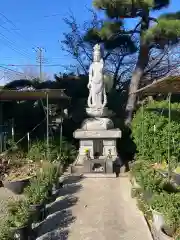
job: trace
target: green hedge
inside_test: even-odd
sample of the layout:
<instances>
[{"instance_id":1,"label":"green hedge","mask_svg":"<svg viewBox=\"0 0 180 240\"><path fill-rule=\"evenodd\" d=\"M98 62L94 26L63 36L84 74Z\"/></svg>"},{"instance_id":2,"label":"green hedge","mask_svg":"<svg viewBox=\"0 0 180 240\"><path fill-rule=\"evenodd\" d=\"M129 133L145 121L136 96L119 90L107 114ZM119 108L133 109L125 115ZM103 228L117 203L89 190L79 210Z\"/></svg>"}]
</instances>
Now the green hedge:
<instances>
[{"instance_id":1,"label":"green hedge","mask_svg":"<svg viewBox=\"0 0 180 240\"><path fill-rule=\"evenodd\" d=\"M161 102L152 102L143 107L139 109L134 117L132 124L132 134L134 141L137 146L138 154L137 152L137 157L143 159L153 162L158 162L167 161L168 139L168 101L163 101ZM172 159L179 160L180 156L180 146L179 142L180 138L180 104L174 102L171 106L171 117L170 130L171 128L170 137L170 148ZM154 125L155 127L155 133L154 130Z\"/></svg>"}]
</instances>

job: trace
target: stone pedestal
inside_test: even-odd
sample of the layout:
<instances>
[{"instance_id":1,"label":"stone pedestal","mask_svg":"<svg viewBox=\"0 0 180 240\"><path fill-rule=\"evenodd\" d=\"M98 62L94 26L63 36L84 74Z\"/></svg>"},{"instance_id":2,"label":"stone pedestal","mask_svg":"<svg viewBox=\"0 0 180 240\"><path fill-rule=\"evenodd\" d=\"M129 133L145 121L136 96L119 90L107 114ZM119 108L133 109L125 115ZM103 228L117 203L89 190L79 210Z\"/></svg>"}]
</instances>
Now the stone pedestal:
<instances>
[{"instance_id":1,"label":"stone pedestal","mask_svg":"<svg viewBox=\"0 0 180 240\"><path fill-rule=\"evenodd\" d=\"M81 129L79 129L74 132L74 137L80 140L79 153L77 158L74 164L74 168L76 166L82 167L82 172L87 173L95 172L109 173L113 173L113 163L118 157L116 145L116 140L121 137L121 130L112 128L114 127L112 120L108 118L89 118L84 121L82 125ZM89 150L90 156L90 160L87 160L86 155L86 150ZM100 156L98 159L94 159L94 154L98 152ZM93 170L94 165L97 167Z\"/></svg>"}]
</instances>

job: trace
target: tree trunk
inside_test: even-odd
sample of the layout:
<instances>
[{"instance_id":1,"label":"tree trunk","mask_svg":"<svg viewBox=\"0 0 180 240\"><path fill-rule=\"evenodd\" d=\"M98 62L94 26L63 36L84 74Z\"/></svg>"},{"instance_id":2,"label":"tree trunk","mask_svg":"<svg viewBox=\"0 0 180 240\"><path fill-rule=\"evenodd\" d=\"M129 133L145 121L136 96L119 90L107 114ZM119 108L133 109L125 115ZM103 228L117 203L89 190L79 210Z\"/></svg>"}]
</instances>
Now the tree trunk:
<instances>
[{"instance_id":1,"label":"tree trunk","mask_svg":"<svg viewBox=\"0 0 180 240\"><path fill-rule=\"evenodd\" d=\"M137 97L136 90L137 92L142 76L143 78L144 71L148 63L149 59L149 46L144 43L142 33L149 28L149 14L146 15L146 16L142 18L141 29L141 34L140 47L138 59L136 66L132 75L131 82L129 88L129 94L126 107L126 114L125 125L130 126L131 122L132 122L133 114L136 104Z\"/></svg>"},{"instance_id":2,"label":"tree trunk","mask_svg":"<svg viewBox=\"0 0 180 240\"><path fill-rule=\"evenodd\" d=\"M137 91L140 81L141 78L143 74L143 69L139 68L141 67L136 67L133 73L131 81L129 88L129 94L126 107L126 114L125 125L129 126L131 123L133 116L133 114L136 102L137 96L137 94L135 92Z\"/></svg>"}]
</instances>

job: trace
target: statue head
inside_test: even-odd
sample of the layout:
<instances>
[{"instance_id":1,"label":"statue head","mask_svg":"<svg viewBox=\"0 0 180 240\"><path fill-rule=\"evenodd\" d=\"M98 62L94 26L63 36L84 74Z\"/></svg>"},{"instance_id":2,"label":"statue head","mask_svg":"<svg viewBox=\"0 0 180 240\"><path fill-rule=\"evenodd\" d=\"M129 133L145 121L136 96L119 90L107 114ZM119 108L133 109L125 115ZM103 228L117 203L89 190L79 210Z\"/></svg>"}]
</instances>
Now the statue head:
<instances>
[{"instance_id":1,"label":"statue head","mask_svg":"<svg viewBox=\"0 0 180 240\"><path fill-rule=\"evenodd\" d=\"M94 62L100 62L101 58L101 46L98 44L97 43L94 47L94 49L93 58Z\"/></svg>"}]
</instances>

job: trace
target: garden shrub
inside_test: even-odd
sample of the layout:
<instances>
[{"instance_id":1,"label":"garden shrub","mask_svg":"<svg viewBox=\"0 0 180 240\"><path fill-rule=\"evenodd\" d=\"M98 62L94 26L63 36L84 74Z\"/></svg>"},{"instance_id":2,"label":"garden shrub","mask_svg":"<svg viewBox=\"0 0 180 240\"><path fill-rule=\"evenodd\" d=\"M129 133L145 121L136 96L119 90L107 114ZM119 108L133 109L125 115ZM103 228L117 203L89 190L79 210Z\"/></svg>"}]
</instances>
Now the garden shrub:
<instances>
[{"instance_id":1,"label":"garden shrub","mask_svg":"<svg viewBox=\"0 0 180 240\"><path fill-rule=\"evenodd\" d=\"M34 141L27 155L27 159L28 158L31 160L36 161L45 160L46 158L46 142L44 141L36 141L35 143Z\"/></svg>"},{"instance_id":2,"label":"garden shrub","mask_svg":"<svg viewBox=\"0 0 180 240\"><path fill-rule=\"evenodd\" d=\"M26 226L27 226L31 216L30 215L29 209L29 205L27 201L25 200L19 200L17 201L13 201L9 202L8 207L8 222L11 228L20 228Z\"/></svg>"},{"instance_id":3,"label":"garden shrub","mask_svg":"<svg viewBox=\"0 0 180 240\"><path fill-rule=\"evenodd\" d=\"M161 192L163 188L163 179L161 175L152 168L152 166L148 165L148 163L144 161L140 161L140 162L135 163L133 167L132 168L132 173L136 179L136 180L140 185L142 188L142 189L153 193L156 192Z\"/></svg>"},{"instance_id":4,"label":"garden shrub","mask_svg":"<svg viewBox=\"0 0 180 240\"><path fill-rule=\"evenodd\" d=\"M27 198L28 203L32 205L41 204L46 200L48 199L48 191L49 189L47 183L45 183L40 180L42 180L38 175L36 179L31 179L30 185L25 188L24 193L24 194Z\"/></svg>"},{"instance_id":5,"label":"garden shrub","mask_svg":"<svg viewBox=\"0 0 180 240\"><path fill-rule=\"evenodd\" d=\"M67 165L73 162L77 153L76 148L70 143L64 139L62 141L61 156L59 159L60 150L60 146L59 139L53 139L49 145L50 159L52 161L56 161L56 160L60 161L63 166L66 165ZM47 160L46 157L46 145L47 147L46 141L37 141L33 143L27 155L27 158L34 161Z\"/></svg>"},{"instance_id":6,"label":"garden shrub","mask_svg":"<svg viewBox=\"0 0 180 240\"><path fill-rule=\"evenodd\" d=\"M8 225L8 220L3 218L2 220L1 218L0 225L0 239L3 240L14 240L14 238L13 234Z\"/></svg>"},{"instance_id":7,"label":"garden shrub","mask_svg":"<svg viewBox=\"0 0 180 240\"><path fill-rule=\"evenodd\" d=\"M163 101L161 102L152 102L147 104L144 108L143 115L142 112L142 107L138 110L133 120L132 125L132 135L135 143L137 147L137 158L142 158L151 162L158 162L167 161L168 136L168 101ZM171 163L173 160L173 165L179 160L180 154L179 140L180 138L180 104L176 103L171 103L171 118L170 129L171 129L170 136L170 146L171 158L172 156Z\"/></svg>"},{"instance_id":8,"label":"garden shrub","mask_svg":"<svg viewBox=\"0 0 180 240\"><path fill-rule=\"evenodd\" d=\"M174 193L177 192L177 189L165 178L161 175L161 173L153 168L152 164L150 164L146 161L139 161L135 162L131 169L131 172L134 177L143 190L144 191L146 191L150 193L159 193L163 191L170 193Z\"/></svg>"},{"instance_id":9,"label":"garden shrub","mask_svg":"<svg viewBox=\"0 0 180 240\"><path fill-rule=\"evenodd\" d=\"M59 158L58 158L62 165L62 166L66 166L65 167L74 162L75 158L77 155L77 151L74 145L71 143L65 140L62 141L61 157ZM58 147L59 149L59 146Z\"/></svg>"}]
</instances>

